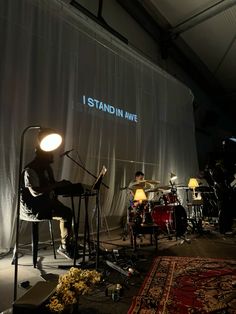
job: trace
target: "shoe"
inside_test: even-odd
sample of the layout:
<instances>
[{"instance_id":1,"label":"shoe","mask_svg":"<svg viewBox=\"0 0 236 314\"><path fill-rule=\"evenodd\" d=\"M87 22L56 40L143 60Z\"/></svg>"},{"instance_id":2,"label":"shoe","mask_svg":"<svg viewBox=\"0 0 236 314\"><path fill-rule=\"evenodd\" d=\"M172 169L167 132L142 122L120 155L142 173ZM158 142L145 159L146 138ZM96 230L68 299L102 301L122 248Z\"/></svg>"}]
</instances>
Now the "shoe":
<instances>
[{"instance_id":1,"label":"shoe","mask_svg":"<svg viewBox=\"0 0 236 314\"><path fill-rule=\"evenodd\" d=\"M68 259L72 259L71 255L70 254L66 248L61 245L60 246L57 250L57 253L64 257Z\"/></svg>"}]
</instances>

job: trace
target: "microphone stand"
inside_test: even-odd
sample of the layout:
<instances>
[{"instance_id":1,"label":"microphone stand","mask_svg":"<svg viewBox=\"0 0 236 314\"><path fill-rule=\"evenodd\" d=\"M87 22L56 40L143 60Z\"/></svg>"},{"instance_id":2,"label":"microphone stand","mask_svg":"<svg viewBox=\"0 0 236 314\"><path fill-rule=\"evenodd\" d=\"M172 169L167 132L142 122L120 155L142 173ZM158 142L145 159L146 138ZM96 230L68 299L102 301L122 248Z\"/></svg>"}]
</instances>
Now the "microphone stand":
<instances>
[{"instance_id":1,"label":"microphone stand","mask_svg":"<svg viewBox=\"0 0 236 314\"><path fill-rule=\"evenodd\" d=\"M93 174L82 165L77 161L75 159L68 155L68 153L64 155L66 156L76 164L87 173L95 179L98 177ZM109 185L108 187L105 183L101 182L102 185L108 189L109 189Z\"/></svg>"},{"instance_id":2,"label":"microphone stand","mask_svg":"<svg viewBox=\"0 0 236 314\"><path fill-rule=\"evenodd\" d=\"M96 258L96 269L98 269L99 265L99 258L100 242L99 238L100 226L100 216L99 199L100 185L102 185L108 189L109 189L109 186L102 182L102 176L99 180L99 181L95 190L96 192L96 209L97 213L96 217L97 223L97 239ZM91 176L95 179L99 178L93 174L77 161L75 159L68 155L70 153L69 152L64 155L66 156L82 169ZM80 210L78 212L78 218L76 224L75 245L74 260L74 264L75 266L75 262L76 256L75 258L77 251L77 243L78 237L77 232L78 234L79 220L78 222L79 218ZM85 194L86 202L86 207L88 203L88 195ZM87 207L86 209L86 217L87 215ZM84 240L84 244L85 246L85 241ZM84 253L85 251L85 247L84 248ZM80 203L79 201L79 205L80 207ZM74 216L75 218L75 213ZM84 255L83 258L84 260Z\"/></svg>"}]
</instances>

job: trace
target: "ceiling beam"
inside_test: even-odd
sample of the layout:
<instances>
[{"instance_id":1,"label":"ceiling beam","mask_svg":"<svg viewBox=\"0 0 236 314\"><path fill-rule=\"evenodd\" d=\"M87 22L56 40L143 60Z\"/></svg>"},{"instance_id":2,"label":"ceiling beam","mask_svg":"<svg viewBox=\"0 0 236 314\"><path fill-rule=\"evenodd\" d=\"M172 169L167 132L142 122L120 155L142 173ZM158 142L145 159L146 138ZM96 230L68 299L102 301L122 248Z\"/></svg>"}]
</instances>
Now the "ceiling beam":
<instances>
[{"instance_id":1,"label":"ceiling beam","mask_svg":"<svg viewBox=\"0 0 236 314\"><path fill-rule=\"evenodd\" d=\"M170 29L170 32L175 35L178 34L178 35L188 30L205 21L228 9L233 6L236 5L236 0L222 0L210 6L190 17L184 21L180 23L174 27Z\"/></svg>"},{"instance_id":2,"label":"ceiling beam","mask_svg":"<svg viewBox=\"0 0 236 314\"><path fill-rule=\"evenodd\" d=\"M90 11L80 4L75 0L72 0L69 2L71 6L72 6L86 15L91 19L93 20L109 32L118 38L125 43L128 44L128 40L122 35L109 25L108 24L104 19L102 16L103 2L103 0L99 0L98 16L97 14L97 16L90 12Z\"/></svg>"}]
</instances>

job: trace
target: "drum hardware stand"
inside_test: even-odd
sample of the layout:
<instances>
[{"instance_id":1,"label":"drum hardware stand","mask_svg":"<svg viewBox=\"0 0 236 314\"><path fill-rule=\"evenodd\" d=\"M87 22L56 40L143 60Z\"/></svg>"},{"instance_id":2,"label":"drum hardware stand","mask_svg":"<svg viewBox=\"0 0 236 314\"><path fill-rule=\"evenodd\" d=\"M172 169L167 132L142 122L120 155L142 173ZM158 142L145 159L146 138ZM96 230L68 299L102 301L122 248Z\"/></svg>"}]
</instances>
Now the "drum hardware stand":
<instances>
[{"instance_id":1,"label":"drum hardware stand","mask_svg":"<svg viewBox=\"0 0 236 314\"><path fill-rule=\"evenodd\" d=\"M190 217L190 209L191 203L189 201L189 188L185 188L186 193L186 197L187 211L187 217L188 227L190 227L192 231L192 233L194 233L196 228L196 224L195 219L191 218ZM191 222L191 226L190 224Z\"/></svg>"},{"instance_id":2,"label":"drum hardware stand","mask_svg":"<svg viewBox=\"0 0 236 314\"><path fill-rule=\"evenodd\" d=\"M191 243L191 240L185 237L187 236L185 236L186 230L183 235L178 236L177 233L177 228L176 217L176 213L174 212L175 228L175 237L177 242L178 238L181 240L182 240L181 243L182 244L185 242L189 244Z\"/></svg>"},{"instance_id":3,"label":"drum hardware stand","mask_svg":"<svg viewBox=\"0 0 236 314\"><path fill-rule=\"evenodd\" d=\"M127 210L126 217L127 218L122 220L122 225L123 231L121 235L122 235L122 240L125 241L126 241L126 237L127 238L129 233L128 230L128 223L129 225L128 216L128 208Z\"/></svg>"},{"instance_id":4,"label":"drum hardware stand","mask_svg":"<svg viewBox=\"0 0 236 314\"><path fill-rule=\"evenodd\" d=\"M200 234L202 234L203 233L202 224L201 206L201 204L195 204L193 201L192 205L194 208L194 217L196 225L197 232Z\"/></svg>"},{"instance_id":5,"label":"drum hardware stand","mask_svg":"<svg viewBox=\"0 0 236 314\"><path fill-rule=\"evenodd\" d=\"M179 235L178 234L180 230L178 230L178 228L176 216L176 208L178 207L176 207L174 211L174 223L175 229L173 235L173 237L174 235L177 242L178 238L182 240L181 243L182 245L184 242L191 243L191 240L187 238L186 239L186 235L185 237L186 229L183 234ZM168 225L167 229L168 233L169 234L170 234L169 227L169 223L167 223ZM176 206L181 206L179 201L178 205L174 205ZM172 235L170 238L168 237L171 241L172 237ZM181 219L183 219L185 218L181 216ZM186 218L186 225L187 223L187 216ZM183 208L184 210L184 207ZM187 227L186 228L187 230Z\"/></svg>"},{"instance_id":6,"label":"drum hardware stand","mask_svg":"<svg viewBox=\"0 0 236 314\"><path fill-rule=\"evenodd\" d=\"M180 206L182 207L186 215L186 212L183 206L180 205L180 204L179 200L178 203L172 204L174 208L173 214L174 226L173 233L171 233L171 229L170 226L171 226L169 221L166 221L167 236L169 240L172 240L173 237L175 237L177 242L178 238L182 239L183 240L182 244L183 243L186 241L188 243L192 242L189 240L191 239L187 239L184 234L185 233L186 233L187 227L186 225L186 229L183 233L183 234L179 235L177 234L181 231L179 229L178 231L178 226L176 216L176 209L179 205ZM185 219L183 218L185 217L181 216L180 215L181 219ZM187 225L187 216L186 218L186 223ZM178 198L177 199L178 201Z\"/></svg>"},{"instance_id":7,"label":"drum hardware stand","mask_svg":"<svg viewBox=\"0 0 236 314\"><path fill-rule=\"evenodd\" d=\"M189 202L189 196L188 191L189 193L189 188L187 188L186 191L186 201L188 210L188 214L187 221L191 223L191 226L188 222L188 226L192 229L192 233L195 233L195 231L200 234L204 233L203 232L202 223L202 216L200 212L200 208L201 204L195 200L193 199L192 203ZM190 206L193 211L193 216L191 219L190 216Z\"/></svg>"},{"instance_id":8,"label":"drum hardware stand","mask_svg":"<svg viewBox=\"0 0 236 314\"><path fill-rule=\"evenodd\" d=\"M181 243L182 245L185 242L189 244L190 242L191 244L191 240L184 235L178 236L176 232L176 230L172 235L169 228L169 226L167 226L167 236L165 236L161 239L166 238L168 238L168 240L172 240L174 236L177 242L178 239L182 240ZM165 224L168 225L169 225L169 223Z\"/></svg>"},{"instance_id":9,"label":"drum hardware stand","mask_svg":"<svg viewBox=\"0 0 236 314\"><path fill-rule=\"evenodd\" d=\"M167 236L169 240L172 240L172 236L170 230L169 222L167 220L166 222Z\"/></svg>"},{"instance_id":10,"label":"drum hardware stand","mask_svg":"<svg viewBox=\"0 0 236 314\"><path fill-rule=\"evenodd\" d=\"M184 237L186 236L181 236L180 239L182 239L181 244L185 243L185 242L189 244L191 243L191 239Z\"/></svg>"}]
</instances>

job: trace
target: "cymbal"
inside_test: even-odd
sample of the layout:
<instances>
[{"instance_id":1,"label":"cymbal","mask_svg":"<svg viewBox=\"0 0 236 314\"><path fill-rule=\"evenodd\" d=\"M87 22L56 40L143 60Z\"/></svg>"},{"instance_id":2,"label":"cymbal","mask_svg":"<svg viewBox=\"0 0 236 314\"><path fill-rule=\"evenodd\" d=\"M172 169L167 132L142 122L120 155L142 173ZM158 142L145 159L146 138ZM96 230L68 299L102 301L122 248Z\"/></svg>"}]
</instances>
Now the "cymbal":
<instances>
[{"instance_id":1,"label":"cymbal","mask_svg":"<svg viewBox=\"0 0 236 314\"><path fill-rule=\"evenodd\" d=\"M156 187L154 188L153 188L145 190L146 193L152 192L156 192L160 190L158 189L160 188Z\"/></svg>"},{"instance_id":2,"label":"cymbal","mask_svg":"<svg viewBox=\"0 0 236 314\"><path fill-rule=\"evenodd\" d=\"M158 186L158 189L161 190L167 190L171 189L171 186L165 185L167 186Z\"/></svg>"},{"instance_id":3,"label":"cymbal","mask_svg":"<svg viewBox=\"0 0 236 314\"><path fill-rule=\"evenodd\" d=\"M184 186L177 186L177 189L181 189L188 190L189 188L190 187L186 186L182 185Z\"/></svg>"},{"instance_id":4,"label":"cymbal","mask_svg":"<svg viewBox=\"0 0 236 314\"><path fill-rule=\"evenodd\" d=\"M124 187L120 187L119 189L120 191L127 190L132 190L130 187L126 186Z\"/></svg>"},{"instance_id":5,"label":"cymbal","mask_svg":"<svg viewBox=\"0 0 236 314\"><path fill-rule=\"evenodd\" d=\"M169 191L171 190L171 186L159 186L145 190L145 192L155 192L162 191L160 192Z\"/></svg>"},{"instance_id":6,"label":"cymbal","mask_svg":"<svg viewBox=\"0 0 236 314\"><path fill-rule=\"evenodd\" d=\"M131 189L148 189L152 188L152 185L145 180L140 180L142 181L138 181L133 183L129 186Z\"/></svg>"},{"instance_id":7,"label":"cymbal","mask_svg":"<svg viewBox=\"0 0 236 314\"><path fill-rule=\"evenodd\" d=\"M156 180L142 180L144 181L151 184L160 184L160 181Z\"/></svg>"}]
</instances>

